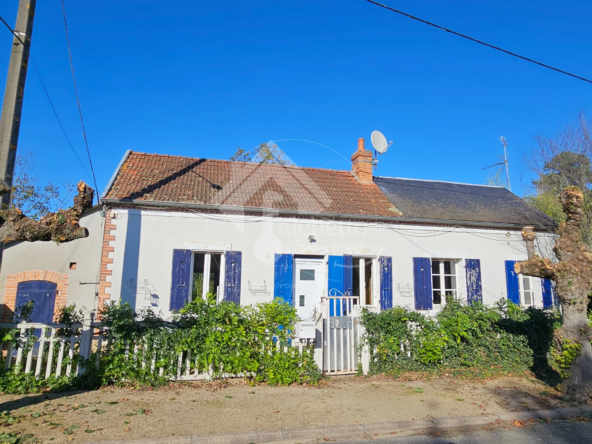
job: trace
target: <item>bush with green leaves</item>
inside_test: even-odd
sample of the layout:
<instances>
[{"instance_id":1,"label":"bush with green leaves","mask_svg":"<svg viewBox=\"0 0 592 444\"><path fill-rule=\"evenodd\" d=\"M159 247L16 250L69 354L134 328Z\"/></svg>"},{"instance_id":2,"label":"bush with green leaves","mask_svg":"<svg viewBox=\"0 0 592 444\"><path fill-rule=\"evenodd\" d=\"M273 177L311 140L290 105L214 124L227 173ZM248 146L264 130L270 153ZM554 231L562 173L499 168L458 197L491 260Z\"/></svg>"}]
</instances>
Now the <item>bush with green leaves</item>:
<instances>
[{"instance_id":1,"label":"bush with green leaves","mask_svg":"<svg viewBox=\"0 0 592 444\"><path fill-rule=\"evenodd\" d=\"M450 300L434 318L402 307L397 307L377 313L363 310L361 321L366 331L363 341L371 352L370 373L396 374L407 371L428 371L479 368L488 374L499 372L522 372L528 369L548 374L553 372L546 360L552 344L553 332L559 322L556 313L531 308L525 311L508 301L501 301L493 307L486 307L479 303L466 304Z\"/></svg>"},{"instance_id":2,"label":"bush with green leaves","mask_svg":"<svg viewBox=\"0 0 592 444\"><path fill-rule=\"evenodd\" d=\"M106 307L102 314L104 324L113 338L111 348L101 359L100 372L103 384L140 384L152 386L162 385L180 374L196 370L209 373L216 378L232 375L241 375L253 381L274 384L310 383L315 385L320 378L320 372L316 366L310 350L301 353L290 344L291 336L297 317L295 308L278 300L253 307L224 302L217 305L211 297L206 301L198 298L183 307L171 322L165 322L149 310L138 312L133 310L127 304L119 305L114 303ZM177 369L180 361L183 368Z\"/></svg>"},{"instance_id":3,"label":"bush with green leaves","mask_svg":"<svg viewBox=\"0 0 592 444\"><path fill-rule=\"evenodd\" d=\"M253 382L264 382L274 385L287 385L295 383L317 384L322 375L314 360L312 347L305 347L302 352L291 345L292 334L297 317L295 308L279 300L254 306L241 306L227 302L216 304L214 296L205 301L199 298L187 304L168 323L151 310L136 311L128 304L111 303L105 306L101 314L101 321L109 345L101 351L98 369L95 365L96 353L85 363L80 356L75 357L77 363L84 364L86 371L79 376L43 379L36 379L33 374L24 374L14 369L0 373L0 393L24 393L51 390L82 389L95 389L105 385L162 386L177 378L195 370L210 373L213 378L241 375ZM81 320L80 313L72 306L63 308L58 319L68 327L60 330L64 336L81 335L77 325Z\"/></svg>"}]
</instances>

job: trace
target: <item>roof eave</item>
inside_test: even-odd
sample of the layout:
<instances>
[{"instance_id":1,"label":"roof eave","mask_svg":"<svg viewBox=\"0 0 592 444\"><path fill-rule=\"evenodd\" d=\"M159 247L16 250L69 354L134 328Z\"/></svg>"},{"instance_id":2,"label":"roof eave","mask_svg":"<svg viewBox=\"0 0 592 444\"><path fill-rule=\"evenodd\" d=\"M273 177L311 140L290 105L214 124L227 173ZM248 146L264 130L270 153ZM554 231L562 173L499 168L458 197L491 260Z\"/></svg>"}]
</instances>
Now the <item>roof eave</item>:
<instances>
[{"instance_id":1,"label":"roof eave","mask_svg":"<svg viewBox=\"0 0 592 444\"><path fill-rule=\"evenodd\" d=\"M128 149L125 153L113 174L108 183L106 187L101 195L101 203L107 195L111 189L125 162L133 151Z\"/></svg>"},{"instance_id":2,"label":"roof eave","mask_svg":"<svg viewBox=\"0 0 592 444\"><path fill-rule=\"evenodd\" d=\"M362 220L370 222L399 223L408 224L441 225L486 228L521 230L526 224L520 224L474 221L423 218L399 216L387 216L323 212L255 207L251 207L173 202L167 201L152 201L125 199L102 199L103 204L134 206L169 208L182 208L186 209L242 213L263 213L280 216L301 216L315 218L329 218ZM555 231L556 226L529 224L535 226L535 231Z\"/></svg>"}]
</instances>

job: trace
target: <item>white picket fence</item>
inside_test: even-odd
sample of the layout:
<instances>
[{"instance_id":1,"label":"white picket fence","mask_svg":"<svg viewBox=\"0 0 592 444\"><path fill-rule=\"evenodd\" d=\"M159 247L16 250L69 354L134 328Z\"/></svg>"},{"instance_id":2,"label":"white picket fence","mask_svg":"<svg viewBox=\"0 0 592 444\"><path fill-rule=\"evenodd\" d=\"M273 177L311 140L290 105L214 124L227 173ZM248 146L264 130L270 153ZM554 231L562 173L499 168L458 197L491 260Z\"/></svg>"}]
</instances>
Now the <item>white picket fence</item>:
<instances>
[{"instance_id":1,"label":"white picket fence","mask_svg":"<svg viewBox=\"0 0 592 444\"><path fill-rule=\"evenodd\" d=\"M110 350L113 339L106 328L90 318L83 323L68 324L12 323L0 323L0 328L20 331L18 336L12 340L0 343L0 356L4 361L4 368L27 374L34 372L36 378L45 378L75 375L81 375L86 371L85 364L94 359L91 363L98 367L102 355ZM151 372L157 372L161 376L166 376L173 380L202 380L211 378L209 372L199 371L196 361L192 363L191 352L180 352L175 362L170 362L165 366L158 364L159 360L155 350L147 363L145 353L141 353L140 345L126 346L126 359L132 359L144 368L149 364ZM70 336L59 335L61 329L76 333ZM148 344L144 343L143 347L148 348Z\"/></svg>"},{"instance_id":2,"label":"white picket fence","mask_svg":"<svg viewBox=\"0 0 592 444\"><path fill-rule=\"evenodd\" d=\"M4 361L4 368L27 374L34 372L36 379L76 375L82 375L86 370L85 365L89 363L98 367L102 356L110 351L113 341L118 339L111 336L107 328L90 318L81 323L70 324L10 323L0 323L0 328L5 329L18 330L19 334L13 340L0 343L0 356ZM158 347L150 344L146 340L125 345L125 357L132 360L143 369L150 365L150 372L166 377L171 380L210 380L213 372L209 369L205 370L198 365L197 357L193 357L190 351L180 352L176 358L163 360ZM303 351L304 344L292 341L292 345ZM76 333L68 336L61 335L59 330ZM244 375L223 374L222 377L240 377ZM176 328L171 323L167 328ZM281 347L278 342L275 347Z\"/></svg>"}]
</instances>

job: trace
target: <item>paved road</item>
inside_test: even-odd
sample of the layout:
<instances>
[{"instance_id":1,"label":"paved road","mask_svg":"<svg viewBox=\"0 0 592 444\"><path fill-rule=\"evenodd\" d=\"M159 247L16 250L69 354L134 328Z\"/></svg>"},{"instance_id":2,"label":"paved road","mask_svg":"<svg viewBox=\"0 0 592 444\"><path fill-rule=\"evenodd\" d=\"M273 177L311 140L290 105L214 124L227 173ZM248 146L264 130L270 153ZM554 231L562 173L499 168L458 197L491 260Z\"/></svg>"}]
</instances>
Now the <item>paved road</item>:
<instances>
[{"instance_id":1,"label":"paved road","mask_svg":"<svg viewBox=\"0 0 592 444\"><path fill-rule=\"evenodd\" d=\"M417 435L404 437L380 438L372 440L371 443L386 444L529 444L533 443L548 444L592 444L592 422L555 421L549 424L528 424L528 428L513 427L508 430L504 429L498 429L490 431L481 430L477 432L448 432L440 437ZM339 444L359 444L364 441L344 441Z\"/></svg>"}]
</instances>

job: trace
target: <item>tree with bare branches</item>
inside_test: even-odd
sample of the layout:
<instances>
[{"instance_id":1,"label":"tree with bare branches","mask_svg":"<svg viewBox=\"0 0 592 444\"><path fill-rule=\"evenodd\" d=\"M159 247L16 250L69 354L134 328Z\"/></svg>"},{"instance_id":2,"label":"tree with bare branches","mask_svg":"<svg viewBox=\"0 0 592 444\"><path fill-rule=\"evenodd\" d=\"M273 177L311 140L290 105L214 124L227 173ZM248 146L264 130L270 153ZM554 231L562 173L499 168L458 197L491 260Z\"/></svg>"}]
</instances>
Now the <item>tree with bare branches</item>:
<instances>
[{"instance_id":1,"label":"tree with bare branches","mask_svg":"<svg viewBox=\"0 0 592 444\"><path fill-rule=\"evenodd\" d=\"M0 211L0 242L21 241L54 241L60 243L68 242L77 239L88 237L88 230L79 225L80 218L84 212L92 207L94 190L82 181L77 184L78 193L74 198L74 204L71 208L47 214L38 220L26 217L20 209L14 208ZM3 194L4 190L0 190L0 195Z\"/></svg>"},{"instance_id":2,"label":"tree with bare branches","mask_svg":"<svg viewBox=\"0 0 592 444\"><path fill-rule=\"evenodd\" d=\"M569 125L561 132L557 136L549 138L541 136L535 137L536 145L525 158L526 165L537 175L537 179L533 181L534 195L526 196L526 200L559 222L565 221L565 216L558 196L563 189L569 186L577 186L584 194L582 225L582 234L584 242L592 247L592 126L587 121L583 112L579 117L576 125Z\"/></svg>"},{"instance_id":3,"label":"tree with bare branches","mask_svg":"<svg viewBox=\"0 0 592 444\"><path fill-rule=\"evenodd\" d=\"M552 279L556 284L556 293L562 308L563 320L562 325L555 333L555 343L558 350L566 350L569 344L575 345L579 355L572 361L568 371L569 376L563 384L568 394L581 401L589 399L592 394L592 331L587 318L588 296L592 289L592 252L582 239L582 221L584 217L584 194L578 187L571 186L564 189L558 197L567 219L559 224L559 236L554 247L555 255L559 261L555 263L536 254L534 243L536 236L533 227L525 227L522 232L528 254L528 261L515 263L515 272L529 276Z\"/></svg>"}]
</instances>

